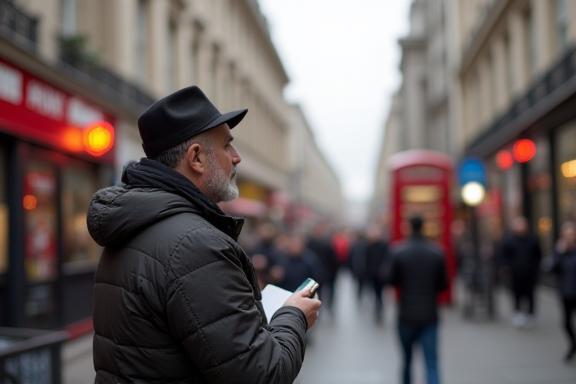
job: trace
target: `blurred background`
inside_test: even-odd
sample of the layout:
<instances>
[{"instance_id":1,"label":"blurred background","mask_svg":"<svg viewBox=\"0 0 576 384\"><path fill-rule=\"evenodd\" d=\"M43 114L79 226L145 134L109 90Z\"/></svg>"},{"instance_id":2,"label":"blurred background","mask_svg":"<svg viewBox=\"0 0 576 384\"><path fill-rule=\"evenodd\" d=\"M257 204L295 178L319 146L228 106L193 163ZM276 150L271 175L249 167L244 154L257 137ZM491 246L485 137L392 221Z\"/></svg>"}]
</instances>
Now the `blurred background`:
<instances>
[{"instance_id":1,"label":"blurred background","mask_svg":"<svg viewBox=\"0 0 576 384\"><path fill-rule=\"evenodd\" d=\"M251 111L233 135L242 158L238 179L241 198L222 204L222 210L247 219L241 239L259 274L262 286L271 282L289 288L304 276L315 275L324 287L324 308L317 328L312 334L299 383L396 383L400 361L394 326L394 295L385 288L385 279L370 273L386 263L388 245L407 237L407 217L418 212L426 218L425 234L444 249L451 286L442 299L446 306L441 339L442 373L449 383L576 383L576 364L563 361L566 343L555 277L548 266L564 222L576 219L576 0L307 0L0 0L0 383L92 383L91 306L92 281L101 249L89 237L85 222L88 203L95 190L118 182L124 164L143 157L136 119L155 100L186 85L198 84L222 111L246 107ZM537 315L530 325L510 321L515 313L507 294L510 274L502 260L502 241L517 217L525 217L542 250ZM419 365L416 379L424 379Z\"/></svg>"}]
</instances>

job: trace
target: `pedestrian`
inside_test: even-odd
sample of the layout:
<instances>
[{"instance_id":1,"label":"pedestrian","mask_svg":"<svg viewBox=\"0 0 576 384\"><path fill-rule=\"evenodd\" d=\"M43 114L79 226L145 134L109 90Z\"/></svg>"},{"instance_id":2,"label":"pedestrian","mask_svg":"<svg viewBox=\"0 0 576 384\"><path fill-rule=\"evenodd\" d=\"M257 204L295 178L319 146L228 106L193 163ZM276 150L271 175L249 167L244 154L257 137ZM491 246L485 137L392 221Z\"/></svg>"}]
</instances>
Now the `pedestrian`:
<instances>
[{"instance_id":1,"label":"pedestrian","mask_svg":"<svg viewBox=\"0 0 576 384\"><path fill-rule=\"evenodd\" d=\"M563 312L563 324L568 343L568 349L565 357L565 361L571 361L576 355L576 337L574 323L574 318L576 315L576 223L572 222L567 222L562 225L561 235L555 247L553 258L552 270L557 276L558 288L562 304Z\"/></svg>"},{"instance_id":2,"label":"pedestrian","mask_svg":"<svg viewBox=\"0 0 576 384\"><path fill-rule=\"evenodd\" d=\"M253 265L254 265L261 289L268 284L276 284L282 280L284 275L284 271L282 265L282 259L280 252L276 246L276 238L278 234L277 228L272 223L261 223L257 228L257 238L253 247L251 247L249 254Z\"/></svg>"},{"instance_id":3,"label":"pedestrian","mask_svg":"<svg viewBox=\"0 0 576 384\"><path fill-rule=\"evenodd\" d=\"M236 169L241 159L232 142L230 130L242 120L248 110L242 110L221 114L198 87L190 86L159 100L139 117L138 126L146 157L124 168L121 185L100 190L93 197L89 210L88 227L93 238L104 248L95 277L93 317L95 334L93 349L97 383L155 382L232 383L292 383L300 370L304 356L305 333L316 321L320 301L306 297L309 292L294 293L268 323L262 307L260 291L252 265L237 241L243 220L225 215L215 203L237 198Z\"/></svg>"},{"instance_id":4,"label":"pedestrian","mask_svg":"<svg viewBox=\"0 0 576 384\"><path fill-rule=\"evenodd\" d=\"M365 230L360 229L355 232L351 242L350 251L350 269L354 278L356 281L356 296L358 305L361 305L363 292L368 283L366 275L367 275L366 266L366 235Z\"/></svg>"},{"instance_id":5,"label":"pedestrian","mask_svg":"<svg viewBox=\"0 0 576 384\"><path fill-rule=\"evenodd\" d=\"M514 314L512 320L513 325L517 327L524 327L533 325L535 320L536 308L536 301L535 292L538 281L542 256L539 240L536 235L530 231L526 218L520 216L515 218L512 223L512 232L504 238L502 243L501 260L508 274L514 308Z\"/></svg>"},{"instance_id":6,"label":"pedestrian","mask_svg":"<svg viewBox=\"0 0 576 384\"><path fill-rule=\"evenodd\" d=\"M373 291L374 299L374 320L377 325L381 324L383 320L384 305L383 300L383 293L385 277L382 272L388 270L387 265L389 261L388 249L388 245L383 236L383 232L379 226L371 226L367 232L367 240L365 252L366 262L365 264L366 268L365 276Z\"/></svg>"},{"instance_id":7,"label":"pedestrian","mask_svg":"<svg viewBox=\"0 0 576 384\"><path fill-rule=\"evenodd\" d=\"M287 239L284 255L284 278L279 286L290 291L295 291L306 278L311 278L317 281L323 281L323 271L322 266L316 254L306 247L305 237L297 233L291 233Z\"/></svg>"},{"instance_id":8,"label":"pedestrian","mask_svg":"<svg viewBox=\"0 0 576 384\"><path fill-rule=\"evenodd\" d=\"M315 253L322 266L323 274L320 284L319 293L321 299L332 316L334 313L334 301L336 285L336 279L339 266L339 263L329 237L328 226L324 223L317 223L314 227L308 239L307 248Z\"/></svg>"},{"instance_id":9,"label":"pedestrian","mask_svg":"<svg viewBox=\"0 0 576 384\"><path fill-rule=\"evenodd\" d=\"M411 234L408 239L393 247L391 251L391 264L389 274L389 283L398 288L399 296L398 325L398 333L402 354L401 383L408 384L412 382L411 369L414 345L419 344L422 349L425 361L427 384L440 384L438 344L439 332L438 295L447 288L447 278L445 266L445 258L443 252L423 235L424 222L422 216L414 216L409 219Z\"/></svg>"}]
</instances>

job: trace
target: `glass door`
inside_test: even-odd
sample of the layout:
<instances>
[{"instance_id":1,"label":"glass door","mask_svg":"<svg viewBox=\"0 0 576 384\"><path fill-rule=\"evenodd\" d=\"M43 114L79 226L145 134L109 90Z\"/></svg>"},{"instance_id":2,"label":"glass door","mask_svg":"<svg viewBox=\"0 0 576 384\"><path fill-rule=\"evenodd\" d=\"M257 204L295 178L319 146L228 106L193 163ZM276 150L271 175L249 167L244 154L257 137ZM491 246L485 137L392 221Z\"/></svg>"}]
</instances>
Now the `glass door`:
<instances>
[{"instance_id":1,"label":"glass door","mask_svg":"<svg viewBox=\"0 0 576 384\"><path fill-rule=\"evenodd\" d=\"M56 283L58 276L58 251L57 230L58 224L57 205L57 178L56 167L45 159L33 158L27 160L24 166L22 204L24 215L24 261L26 286L25 305L24 309L27 326L46 326L52 324L56 319Z\"/></svg>"}]
</instances>

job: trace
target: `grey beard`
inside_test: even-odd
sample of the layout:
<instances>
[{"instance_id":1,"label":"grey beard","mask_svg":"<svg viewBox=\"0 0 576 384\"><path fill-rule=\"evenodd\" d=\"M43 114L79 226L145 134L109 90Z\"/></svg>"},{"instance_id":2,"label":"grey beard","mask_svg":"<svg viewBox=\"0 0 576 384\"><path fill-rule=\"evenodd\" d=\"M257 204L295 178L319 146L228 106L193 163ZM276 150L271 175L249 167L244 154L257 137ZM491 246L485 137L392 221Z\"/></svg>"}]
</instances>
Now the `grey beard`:
<instances>
[{"instance_id":1,"label":"grey beard","mask_svg":"<svg viewBox=\"0 0 576 384\"><path fill-rule=\"evenodd\" d=\"M209 177L207 184L208 195L216 202L229 201L239 197L239 190L236 184L236 170L234 169L232 178L228 178L228 177L221 168L212 168Z\"/></svg>"}]
</instances>

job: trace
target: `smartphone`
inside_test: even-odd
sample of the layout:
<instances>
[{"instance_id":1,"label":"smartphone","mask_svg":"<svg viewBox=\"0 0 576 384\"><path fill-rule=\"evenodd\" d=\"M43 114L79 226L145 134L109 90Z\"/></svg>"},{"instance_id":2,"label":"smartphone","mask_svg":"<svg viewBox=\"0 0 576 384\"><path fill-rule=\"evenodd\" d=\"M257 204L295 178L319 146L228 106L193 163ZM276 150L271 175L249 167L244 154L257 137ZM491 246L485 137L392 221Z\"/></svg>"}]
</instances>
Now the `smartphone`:
<instances>
[{"instance_id":1,"label":"smartphone","mask_svg":"<svg viewBox=\"0 0 576 384\"><path fill-rule=\"evenodd\" d=\"M304 281L295 291L299 291L310 288L310 297L314 297L316 294L319 287L319 285L315 280L311 278L308 278L304 280Z\"/></svg>"}]
</instances>

